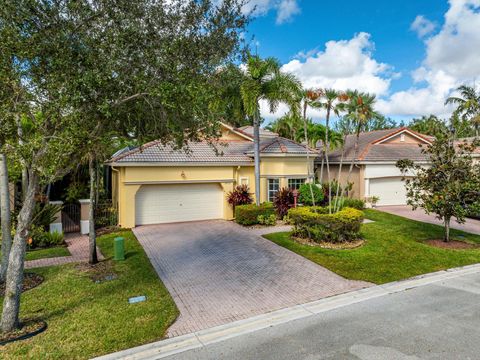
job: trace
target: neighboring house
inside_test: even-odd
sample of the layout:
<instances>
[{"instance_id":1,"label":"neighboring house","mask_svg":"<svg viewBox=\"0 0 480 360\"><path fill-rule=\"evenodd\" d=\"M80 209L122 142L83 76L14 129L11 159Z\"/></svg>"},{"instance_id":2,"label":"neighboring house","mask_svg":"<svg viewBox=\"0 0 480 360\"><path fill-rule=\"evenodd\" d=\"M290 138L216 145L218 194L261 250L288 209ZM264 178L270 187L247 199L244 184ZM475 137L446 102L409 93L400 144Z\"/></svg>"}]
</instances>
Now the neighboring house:
<instances>
[{"instance_id":1,"label":"neighboring house","mask_svg":"<svg viewBox=\"0 0 480 360\"><path fill-rule=\"evenodd\" d=\"M254 195L255 191L253 152L253 128L249 126L236 129L222 123L222 133L214 148L206 141L189 143L187 152L154 141L134 149L123 149L116 153L108 162L112 169L112 199L118 206L120 226L129 228L138 225L213 219L231 219L233 215L232 209L226 201L226 196L236 185L247 184ZM261 175L260 202L271 201L276 191L283 187L298 187L307 180L307 147L262 129L260 147L260 169ZM311 167L315 156L311 156Z\"/></svg>"},{"instance_id":2,"label":"neighboring house","mask_svg":"<svg viewBox=\"0 0 480 360\"><path fill-rule=\"evenodd\" d=\"M401 172L395 165L398 160L407 158L419 163L427 163L427 159L421 151L421 147L429 144L433 141L432 137L420 134L407 128L402 128L383 130L361 133L359 138L357 155L354 160L356 135L347 136L343 153L343 165L341 170L339 182L344 185L347 181L350 166L354 161L354 166L349 181L353 183L353 187L350 193L354 198L365 199L371 196L379 197L378 205L406 205L406 192ZM329 154L330 169L331 179L339 179L339 168L342 161L342 149L337 149ZM320 178L321 166L321 157L316 159L316 174ZM327 180L326 168L324 164L323 173L323 181ZM416 174L405 174L410 177Z\"/></svg>"}]
</instances>

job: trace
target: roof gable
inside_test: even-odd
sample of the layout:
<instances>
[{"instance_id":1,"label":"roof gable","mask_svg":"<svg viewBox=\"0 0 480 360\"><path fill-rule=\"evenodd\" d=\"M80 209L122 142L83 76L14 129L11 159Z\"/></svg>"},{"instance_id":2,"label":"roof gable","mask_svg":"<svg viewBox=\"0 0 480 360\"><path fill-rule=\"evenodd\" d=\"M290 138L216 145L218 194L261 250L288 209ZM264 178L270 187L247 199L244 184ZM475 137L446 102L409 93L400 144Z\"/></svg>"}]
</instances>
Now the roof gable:
<instances>
[{"instance_id":1,"label":"roof gable","mask_svg":"<svg viewBox=\"0 0 480 360\"><path fill-rule=\"evenodd\" d=\"M411 130L407 128L401 128L392 132L373 142L372 141L372 145L385 144L429 144L432 142L428 138L423 135Z\"/></svg>"}]
</instances>

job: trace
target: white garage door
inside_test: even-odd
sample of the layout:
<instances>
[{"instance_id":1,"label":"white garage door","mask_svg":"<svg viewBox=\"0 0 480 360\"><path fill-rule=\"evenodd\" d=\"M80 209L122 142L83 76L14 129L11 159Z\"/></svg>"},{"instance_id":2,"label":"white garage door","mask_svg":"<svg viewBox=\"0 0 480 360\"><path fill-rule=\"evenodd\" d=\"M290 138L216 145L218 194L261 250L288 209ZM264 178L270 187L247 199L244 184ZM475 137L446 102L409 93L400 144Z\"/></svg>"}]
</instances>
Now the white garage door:
<instances>
[{"instance_id":1,"label":"white garage door","mask_svg":"<svg viewBox=\"0 0 480 360\"><path fill-rule=\"evenodd\" d=\"M380 199L377 205L406 205L406 192L405 183L403 182L401 177L391 177L389 178L382 178L370 179L370 183L369 196L378 196Z\"/></svg>"},{"instance_id":2,"label":"white garage door","mask_svg":"<svg viewBox=\"0 0 480 360\"><path fill-rule=\"evenodd\" d=\"M136 195L136 224L140 225L190 221L214 219L218 219L223 217L223 192L219 184L183 184L181 185L142 185Z\"/></svg>"}]
</instances>

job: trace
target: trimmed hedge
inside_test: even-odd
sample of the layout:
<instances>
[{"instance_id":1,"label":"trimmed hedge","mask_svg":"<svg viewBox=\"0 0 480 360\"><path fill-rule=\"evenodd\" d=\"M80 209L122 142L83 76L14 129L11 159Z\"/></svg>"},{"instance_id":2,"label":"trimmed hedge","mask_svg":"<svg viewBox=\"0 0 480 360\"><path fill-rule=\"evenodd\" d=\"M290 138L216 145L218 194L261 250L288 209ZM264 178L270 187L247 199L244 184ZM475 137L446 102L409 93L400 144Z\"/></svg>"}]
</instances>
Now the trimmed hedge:
<instances>
[{"instance_id":1,"label":"trimmed hedge","mask_svg":"<svg viewBox=\"0 0 480 360\"><path fill-rule=\"evenodd\" d=\"M275 215L275 210L272 203L263 203L258 206L254 204L242 205L235 207L235 220L238 224L245 225L254 225L259 223L258 219L259 215L266 217L270 217L271 215Z\"/></svg>"},{"instance_id":2,"label":"trimmed hedge","mask_svg":"<svg viewBox=\"0 0 480 360\"><path fill-rule=\"evenodd\" d=\"M313 193L313 197L316 205L320 204L324 199L324 196L323 189L316 184L311 184L307 183L302 185L301 185L299 189L299 193L298 202L303 204L306 205L313 205L312 198L312 196L310 188L311 187Z\"/></svg>"},{"instance_id":3,"label":"trimmed hedge","mask_svg":"<svg viewBox=\"0 0 480 360\"><path fill-rule=\"evenodd\" d=\"M339 208L342 209L346 207L348 207L356 209L361 210L365 209L365 201L359 199L355 199L346 197L338 197L339 204L340 204ZM332 204L335 204L337 197L332 198Z\"/></svg>"},{"instance_id":4,"label":"trimmed hedge","mask_svg":"<svg viewBox=\"0 0 480 360\"><path fill-rule=\"evenodd\" d=\"M356 209L347 207L334 214L328 214L327 208L317 207L299 207L290 210L288 214L294 226L293 234L298 237L311 239L316 242L324 242L337 243L353 241L359 239L360 235L360 228L363 221L363 212Z\"/></svg>"}]
</instances>

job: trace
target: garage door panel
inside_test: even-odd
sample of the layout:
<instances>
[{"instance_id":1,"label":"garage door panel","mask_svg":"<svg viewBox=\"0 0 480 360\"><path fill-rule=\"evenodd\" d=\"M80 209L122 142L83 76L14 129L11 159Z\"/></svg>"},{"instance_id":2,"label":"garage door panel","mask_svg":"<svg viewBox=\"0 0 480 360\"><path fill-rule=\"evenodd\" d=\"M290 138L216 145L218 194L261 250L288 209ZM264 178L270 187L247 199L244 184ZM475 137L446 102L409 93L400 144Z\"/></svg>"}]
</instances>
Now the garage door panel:
<instances>
[{"instance_id":1,"label":"garage door panel","mask_svg":"<svg viewBox=\"0 0 480 360\"><path fill-rule=\"evenodd\" d=\"M405 184L401 177L391 177L387 178L378 178L370 179L369 184L370 182L369 195L372 196L378 196L380 199L377 204L381 206L384 205L405 205L407 200L406 197L406 191Z\"/></svg>"},{"instance_id":2,"label":"garage door panel","mask_svg":"<svg viewBox=\"0 0 480 360\"><path fill-rule=\"evenodd\" d=\"M177 185L143 185L137 193L135 205L136 207L136 224L140 225L200 220L217 219L223 217L223 192L219 184L181 184Z\"/></svg>"}]
</instances>

